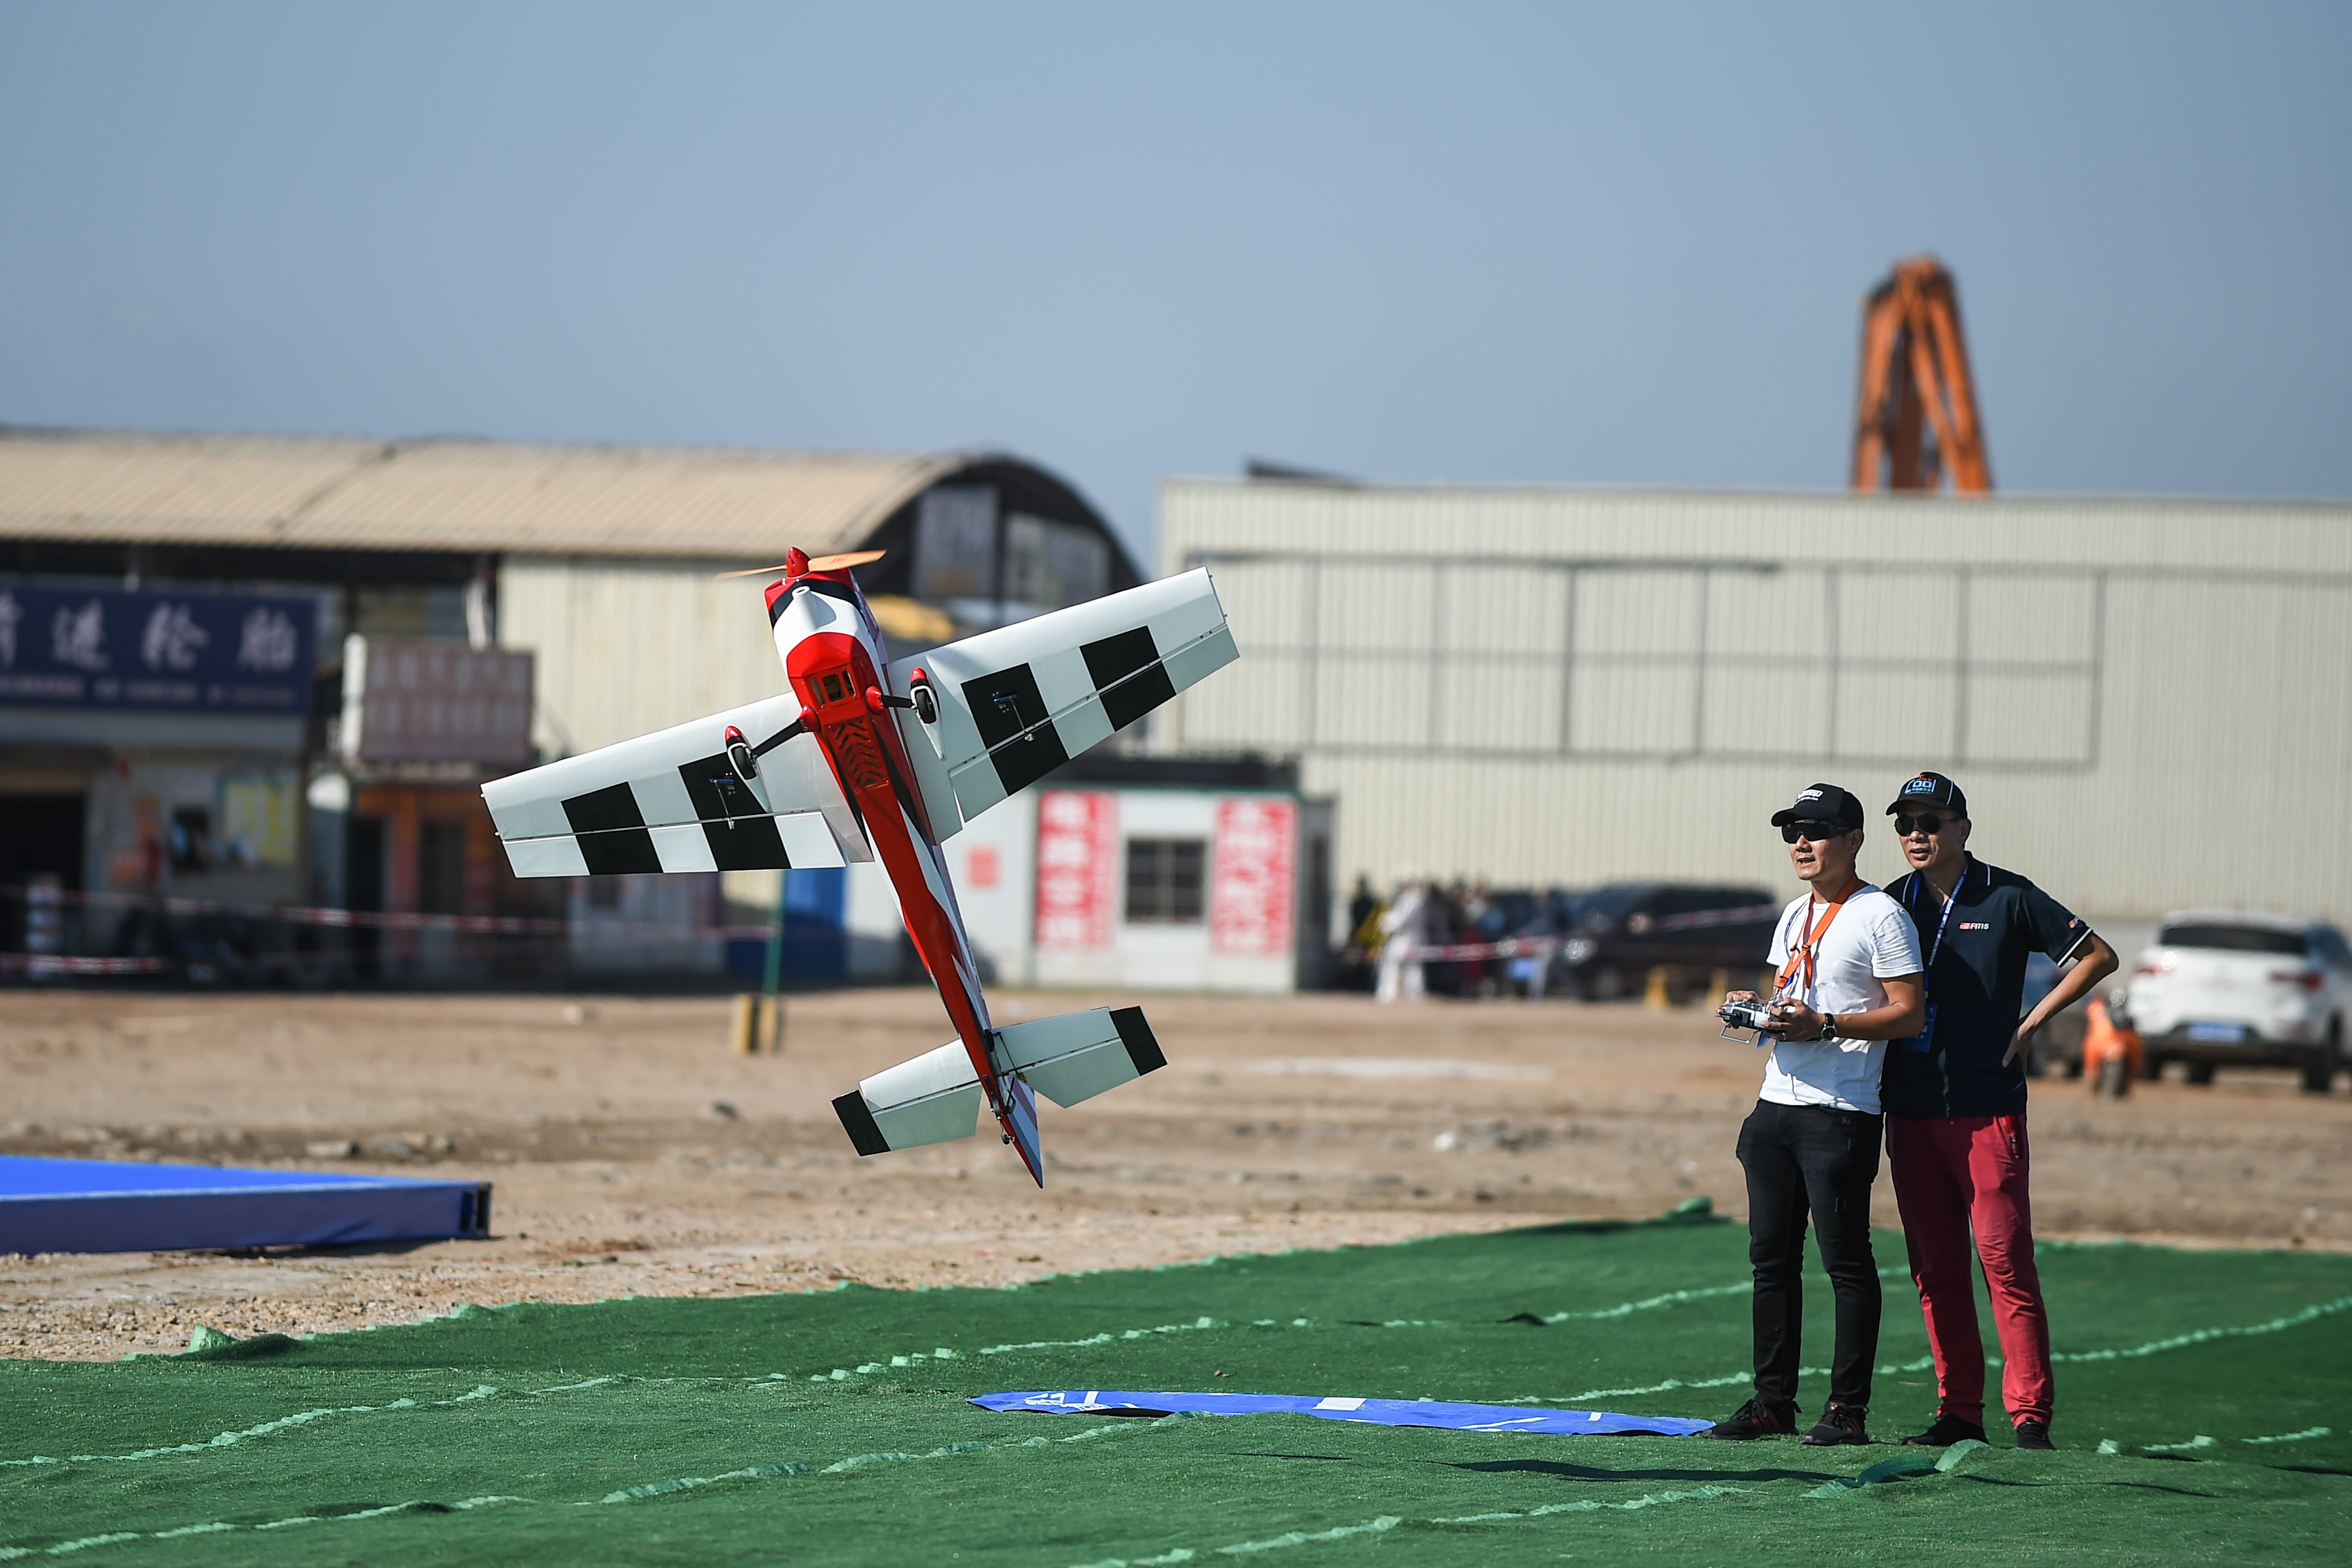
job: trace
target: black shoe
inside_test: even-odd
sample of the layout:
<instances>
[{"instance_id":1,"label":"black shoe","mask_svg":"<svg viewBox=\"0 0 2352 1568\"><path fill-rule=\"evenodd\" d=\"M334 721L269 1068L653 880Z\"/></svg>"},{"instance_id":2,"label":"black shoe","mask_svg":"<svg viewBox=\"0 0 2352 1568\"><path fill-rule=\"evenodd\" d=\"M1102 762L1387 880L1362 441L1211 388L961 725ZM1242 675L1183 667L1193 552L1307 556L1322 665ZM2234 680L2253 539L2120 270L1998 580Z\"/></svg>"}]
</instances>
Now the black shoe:
<instances>
[{"instance_id":1,"label":"black shoe","mask_svg":"<svg viewBox=\"0 0 2352 1568\"><path fill-rule=\"evenodd\" d=\"M2029 1418L2017 1423L2015 1427L2016 1448L2021 1450L2051 1450L2054 1448L2048 1424L2042 1421Z\"/></svg>"},{"instance_id":2,"label":"black shoe","mask_svg":"<svg viewBox=\"0 0 2352 1568\"><path fill-rule=\"evenodd\" d=\"M1792 1403L1775 1403L1758 1396L1747 1402L1730 1417L1696 1435L1703 1437L1723 1439L1744 1440L1768 1436L1794 1434L1798 1407Z\"/></svg>"},{"instance_id":3,"label":"black shoe","mask_svg":"<svg viewBox=\"0 0 2352 1568\"><path fill-rule=\"evenodd\" d=\"M1825 1406L1822 1420L1801 1439L1804 1446L1868 1445L1871 1441L1865 1430L1866 1406L1832 1401Z\"/></svg>"},{"instance_id":4,"label":"black shoe","mask_svg":"<svg viewBox=\"0 0 2352 1568\"><path fill-rule=\"evenodd\" d=\"M1925 1432L1901 1439L1905 1445L1945 1448L1963 1440L1987 1441L1986 1429L1981 1424L1965 1420L1940 1410L1934 1421Z\"/></svg>"}]
</instances>

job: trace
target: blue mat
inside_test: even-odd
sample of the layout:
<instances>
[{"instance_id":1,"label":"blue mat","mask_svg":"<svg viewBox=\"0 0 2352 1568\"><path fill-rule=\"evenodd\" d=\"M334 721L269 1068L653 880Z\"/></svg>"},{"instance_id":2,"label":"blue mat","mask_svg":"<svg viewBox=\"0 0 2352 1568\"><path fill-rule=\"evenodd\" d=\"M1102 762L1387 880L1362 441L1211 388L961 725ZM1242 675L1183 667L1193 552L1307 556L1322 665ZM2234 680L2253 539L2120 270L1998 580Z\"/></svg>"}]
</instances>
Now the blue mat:
<instances>
[{"instance_id":1,"label":"blue mat","mask_svg":"<svg viewBox=\"0 0 2352 1568\"><path fill-rule=\"evenodd\" d=\"M488 1234L490 1185L482 1182L0 1155L0 1253L90 1252L322 1245L479 1236Z\"/></svg>"},{"instance_id":2,"label":"blue mat","mask_svg":"<svg viewBox=\"0 0 2352 1568\"><path fill-rule=\"evenodd\" d=\"M1301 1414L1339 1421L1484 1432L1524 1432L1557 1435L1629 1435L1688 1436L1712 1425L1704 1419L1433 1401L1326 1396L1091 1390L998 1393L976 1396L968 1402L987 1409L1145 1417L1184 1413L1233 1416L1278 1412Z\"/></svg>"}]
</instances>

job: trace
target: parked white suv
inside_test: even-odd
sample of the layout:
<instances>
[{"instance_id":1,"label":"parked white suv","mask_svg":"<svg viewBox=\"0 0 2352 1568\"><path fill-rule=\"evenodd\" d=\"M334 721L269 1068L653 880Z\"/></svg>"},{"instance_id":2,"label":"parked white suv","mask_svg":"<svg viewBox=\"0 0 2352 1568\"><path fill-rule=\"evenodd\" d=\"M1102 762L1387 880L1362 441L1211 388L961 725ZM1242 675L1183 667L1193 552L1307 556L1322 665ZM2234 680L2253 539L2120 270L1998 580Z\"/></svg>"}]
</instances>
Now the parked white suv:
<instances>
[{"instance_id":1,"label":"parked white suv","mask_svg":"<svg viewBox=\"0 0 2352 1568\"><path fill-rule=\"evenodd\" d=\"M2301 1068L2306 1091L2326 1092L2344 1061L2346 1021L2352 1014L2352 946L2336 927L2307 918L2241 911L2185 911L2168 916L2155 945L2140 956L2129 988L2129 1013L2146 1046L2145 1071L2152 1077L2166 1061L2182 1061L2191 1083L2209 1083L2217 1064L2278 1064Z\"/></svg>"}]
</instances>

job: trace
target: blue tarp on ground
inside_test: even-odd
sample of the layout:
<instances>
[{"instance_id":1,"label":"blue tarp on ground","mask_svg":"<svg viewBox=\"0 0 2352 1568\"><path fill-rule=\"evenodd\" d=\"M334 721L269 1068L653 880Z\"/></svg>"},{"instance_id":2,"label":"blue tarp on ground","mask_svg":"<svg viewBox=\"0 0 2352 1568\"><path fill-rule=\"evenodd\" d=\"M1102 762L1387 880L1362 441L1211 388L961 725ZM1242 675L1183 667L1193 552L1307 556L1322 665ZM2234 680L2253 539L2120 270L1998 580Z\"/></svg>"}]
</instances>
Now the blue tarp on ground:
<instances>
[{"instance_id":1,"label":"blue tarp on ground","mask_svg":"<svg viewBox=\"0 0 2352 1568\"><path fill-rule=\"evenodd\" d=\"M490 1184L477 1181L241 1169L127 1162L0 1156L0 1253L153 1250L341 1244L486 1235Z\"/></svg>"},{"instance_id":2,"label":"blue tarp on ground","mask_svg":"<svg viewBox=\"0 0 2352 1568\"><path fill-rule=\"evenodd\" d=\"M1559 1435L1622 1434L1686 1436L1707 1428L1709 1420L1423 1400L1401 1400L1332 1396L1090 1390L995 1393L974 1397L969 1403L992 1410L1140 1416L1191 1413L1234 1416L1265 1413L1297 1413L1341 1421L1486 1432L1525 1432Z\"/></svg>"}]
</instances>

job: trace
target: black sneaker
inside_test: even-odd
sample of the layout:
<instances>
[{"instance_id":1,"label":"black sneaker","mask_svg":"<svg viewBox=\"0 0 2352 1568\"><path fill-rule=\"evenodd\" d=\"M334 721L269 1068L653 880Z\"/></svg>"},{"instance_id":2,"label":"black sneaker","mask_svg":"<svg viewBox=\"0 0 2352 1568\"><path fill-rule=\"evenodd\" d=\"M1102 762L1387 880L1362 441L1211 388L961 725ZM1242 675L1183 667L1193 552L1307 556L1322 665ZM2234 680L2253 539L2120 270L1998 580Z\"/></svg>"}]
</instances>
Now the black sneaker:
<instances>
[{"instance_id":1,"label":"black sneaker","mask_svg":"<svg viewBox=\"0 0 2352 1568\"><path fill-rule=\"evenodd\" d=\"M1697 1434L1702 1437L1723 1439L1744 1440L1768 1436L1794 1434L1798 1407L1792 1403L1778 1403L1758 1396L1748 1401L1730 1417Z\"/></svg>"},{"instance_id":2,"label":"black sneaker","mask_svg":"<svg viewBox=\"0 0 2352 1568\"><path fill-rule=\"evenodd\" d=\"M1822 1420L1801 1439L1805 1446L1822 1446L1868 1445L1871 1441L1865 1430L1866 1406L1832 1401L1825 1406Z\"/></svg>"},{"instance_id":3,"label":"black sneaker","mask_svg":"<svg viewBox=\"0 0 2352 1568\"><path fill-rule=\"evenodd\" d=\"M1939 1410L1935 1421L1924 1432L1901 1439L1905 1445L1946 1448L1963 1440L1987 1441L1986 1429L1981 1424L1968 1421Z\"/></svg>"},{"instance_id":4,"label":"black sneaker","mask_svg":"<svg viewBox=\"0 0 2352 1568\"><path fill-rule=\"evenodd\" d=\"M2052 1450L2055 1448L2051 1437L2049 1425L2043 1421L2030 1418L2015 1423L2016 1448L2021 1450Z\"/></svg>"}]
</instances>

